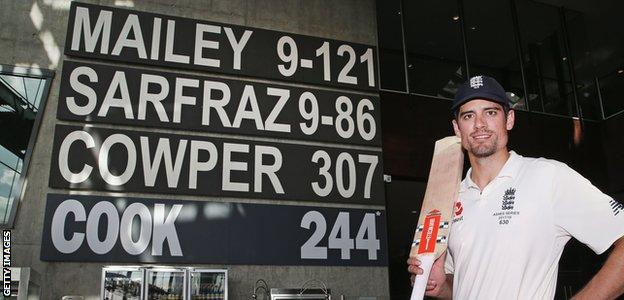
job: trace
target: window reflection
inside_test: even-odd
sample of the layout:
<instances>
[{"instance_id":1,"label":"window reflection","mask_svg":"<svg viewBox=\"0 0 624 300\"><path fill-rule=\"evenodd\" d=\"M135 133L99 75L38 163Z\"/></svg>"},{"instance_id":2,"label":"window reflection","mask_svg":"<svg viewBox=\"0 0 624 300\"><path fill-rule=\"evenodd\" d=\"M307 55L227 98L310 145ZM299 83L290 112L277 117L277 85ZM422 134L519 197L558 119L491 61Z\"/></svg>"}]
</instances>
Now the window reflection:
<instances>
[{"instance_id":1,"label":"window reflection","mask_svg":"<svg viewBox=\"0 0 624 300\"><path fill-rule=\"evenodd\" d=\"M142 277L142 271L138 270L106 270L105 274L103 296L102 296L104 300L139 300L141 295Z\"/></svg>"},{"instance_id":2,"label":"window reflection","mask_svg":"<svg viewBox=\"0 0 624 300\"><path fill-rule=\"evenodd\" d=\"M225 299L226 289L226 274L224 273L209 272L203 271L191 271L190 288L190 299L195 300L209 299L216 300L220 300Z\"/></svg>"},{"instance_id":3,"label":"window reflection","mask_svg":"<svg viewBox=\"0 0 624 300\"><path fill-rule=\"evenodd\" d=\"M166 299L179 300L183 299L184 293L185 272L182 270L160 271L153 271L149 270L147 278L147 299L154 300L161 300Z\"/></svg>"},{"instance_id":4,"label":"window reflection","mask_svg":"<svg viewBox=\"0 0 624 300\"><path fill-rule=\"evenodd\" d=\"M50 78L33 77L6 72L4 68L0 68L0 117L0 123L2 130L0 137L0 226L11 227L12 214L14 213L14 206L21 190L21 177L24 173L23 166L30 138L40 106L47 94Z\"/></svg>"}]
</instances>

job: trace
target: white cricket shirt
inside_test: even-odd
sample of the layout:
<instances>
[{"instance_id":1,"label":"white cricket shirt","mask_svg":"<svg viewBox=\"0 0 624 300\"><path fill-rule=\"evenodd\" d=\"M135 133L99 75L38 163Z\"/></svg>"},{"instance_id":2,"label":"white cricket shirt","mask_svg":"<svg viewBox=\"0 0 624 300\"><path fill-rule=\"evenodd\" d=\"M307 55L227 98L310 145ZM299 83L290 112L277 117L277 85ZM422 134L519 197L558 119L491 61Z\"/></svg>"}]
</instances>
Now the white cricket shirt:
<instances>
[{"instance_id":1,"label":"white cricket shirt","mask_svg":"<svg viewBox=\"0 0 624 300\"><path fill-rule=\"evenodd\" d=\"M449 249L446 259L445 272L454 274L453 299L553 299L556 287L558 263L565 244L573 237L586 244L594 251L599 254L608 249L616 239L624 235L624 208L620 204L601 192L586 179L563 163L553 160L522 157L511 150L511 155L497 177L481 191L470 179L471 169L462 183L449 239Z\"/></svg>"}]
</instances>

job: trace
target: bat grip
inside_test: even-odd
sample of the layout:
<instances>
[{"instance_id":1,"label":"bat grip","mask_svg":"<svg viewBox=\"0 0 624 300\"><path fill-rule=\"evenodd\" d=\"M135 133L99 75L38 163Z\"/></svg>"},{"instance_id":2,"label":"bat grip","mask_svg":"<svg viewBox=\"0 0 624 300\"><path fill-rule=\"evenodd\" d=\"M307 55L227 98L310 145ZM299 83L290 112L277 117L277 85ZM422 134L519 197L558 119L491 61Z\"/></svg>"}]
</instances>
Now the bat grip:
<instances>
[{"instance_id":1,"label":"bat grip","mask_svg":"<svg viewBox=\"0 0 624 300\"><path fill-rule=\"evenodd\" d=\"M421 263L420 268L424 269L423 270L423 274L416 276L410 300L420 300L424 298L424 296L429 276L431 270L433 265L435 256L433 254L418 256Z\"/></svg>"}]
</instances>

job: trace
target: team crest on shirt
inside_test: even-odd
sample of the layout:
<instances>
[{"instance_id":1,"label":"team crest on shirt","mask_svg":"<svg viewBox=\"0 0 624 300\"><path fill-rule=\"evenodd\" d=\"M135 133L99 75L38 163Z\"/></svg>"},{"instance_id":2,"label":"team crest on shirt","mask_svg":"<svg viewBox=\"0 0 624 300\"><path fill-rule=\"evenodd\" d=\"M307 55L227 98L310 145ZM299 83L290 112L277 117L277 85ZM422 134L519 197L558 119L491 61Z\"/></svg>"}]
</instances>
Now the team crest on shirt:
<instances>
[{"instance_id":1,"label":"team crest on shirt","mask_svg":"<svg viewBox=\"0 0 624 300\"><path fill-rule=\"evenodd\" d=\"M510 224L514 216L518 215L521 213L515 209L516 195L516 188L510 187L503 193L501 201L501 210L493 213L493 216L496 217L499 225L505 225Z\"/></svg>"},{"instance_id":2,"label":"team crest on shirt","mask_svg":"<svg viewBox=\"0 0 624 300\"><path fill-rule=\"evenodd\" d=\"M611 199L609 203L614 214L614 216L617 216L620 212L624 211L624 204L619 202L614 199Z\"/></svg>"},{"instance_id":3,"label":"team crest on shirt","mask_svg":"<svg viewBox=\"0 0 624 300\"><path fill-rule=\"evenodd\" d=\"M516 189L514 188L510 188L505 191L503 197L501 210L513 210L515 202L515 195Z\"/></svg>"}]
</instances>

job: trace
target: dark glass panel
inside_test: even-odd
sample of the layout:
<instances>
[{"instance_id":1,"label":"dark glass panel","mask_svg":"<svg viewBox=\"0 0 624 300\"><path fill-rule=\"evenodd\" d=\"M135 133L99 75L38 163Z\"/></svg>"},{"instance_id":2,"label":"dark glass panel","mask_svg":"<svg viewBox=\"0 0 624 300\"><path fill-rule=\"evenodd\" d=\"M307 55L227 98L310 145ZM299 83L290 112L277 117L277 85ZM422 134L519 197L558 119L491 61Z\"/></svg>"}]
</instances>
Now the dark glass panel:
<instances>
[{"instance_id":1,"label":"dark glass panel","mask_svg":"<svg viewBox=\"0 0 624 300\"><path fill-rule=\"evenodd\" d=\"M559 9L553 6L543 4L528 0L517 0L516 4L523 55L523 59L530 110L563 115L571 115L573 111L573 98L571 82L567 59L565 52L564 38Z\"/></svg>"},{"instance_id":2,"label":"dark glass panel","mask_svg":"<svg viewBox=\"0 0 624 300\"><path fill-rule=\"evenodd\" d=\"M426 0L422 1L404 1L404 16L408 69L410 92L426 95L448 98L454 98L458 85L465 81L464 59L459 16L459 12L456 1L441 1Z\"/></svg>"},{"instance_id":3,"label":"dark glass panel","mask_svg":"<svg viewBox=\"0 0 624 300\"><path fill-rule=\"evenodd\" d=\"M519 62L515 43L510 1L490 0L464 0L464 7L466 18L465 26L468 48L468 56L470 76L479 75L486 75L496 78L503 86L514 103L513 107L517 109L525 109L525 101Z\"/></svg>"},{"instance_id":4,"label":"dark glass panel","mask_svg":"<svg viewBox=\"0 0 624 300\"><path fill-rule=\"evenodd\" d=\"M605 117L609 117L620 112L624 111L624 68L618 70L599 80L601 95L602 96L605 113Z\"/></svg>"},{"instance_id":5,"label":"dark glass panel","mask_svg":"<svg viewBox=\"0 0 624 300\"><path fill-rule=\"evenodd\" d=\"M399 91L406 91L405 66L401 26L401 11L400 0L393 0L385 1L377 0L377 13L380 77L380 88Z\"/></svg>"}]
</instances>

